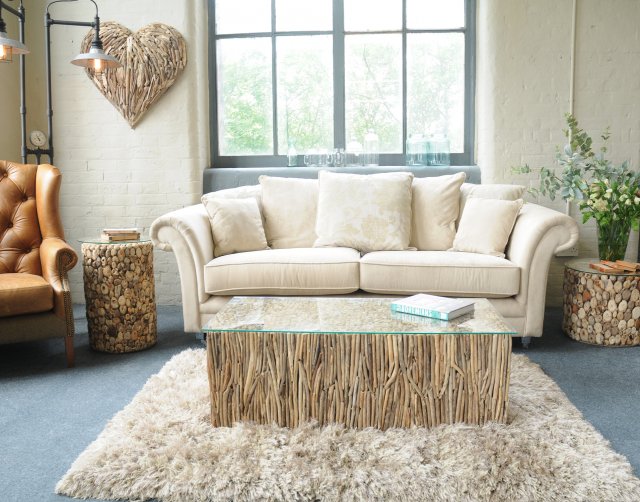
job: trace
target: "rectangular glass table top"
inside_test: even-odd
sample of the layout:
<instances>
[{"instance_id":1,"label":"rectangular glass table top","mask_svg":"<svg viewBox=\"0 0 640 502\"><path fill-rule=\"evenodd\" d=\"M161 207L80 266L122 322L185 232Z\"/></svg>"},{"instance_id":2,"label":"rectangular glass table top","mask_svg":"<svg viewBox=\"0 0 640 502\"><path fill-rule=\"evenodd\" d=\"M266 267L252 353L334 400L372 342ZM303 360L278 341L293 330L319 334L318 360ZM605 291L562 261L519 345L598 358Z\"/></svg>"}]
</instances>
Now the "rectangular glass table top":
<instances>
[{"instance_id":1,"label":"rectangular glass table top","mask_svg":"<svg viewBox=\"0 0 640 502\"><path fill-rule=\"evenodd\" d=\"M449 321L407 314L392 312L390 303L400 298L310 297L233 297L203 328L203 332L263 332L308 333L381 334L485 334L489 335L504 334L514 335L518 333L508 326L502 317L487 299L477 299L473 312Z\"/></svg>"}]
</instances>

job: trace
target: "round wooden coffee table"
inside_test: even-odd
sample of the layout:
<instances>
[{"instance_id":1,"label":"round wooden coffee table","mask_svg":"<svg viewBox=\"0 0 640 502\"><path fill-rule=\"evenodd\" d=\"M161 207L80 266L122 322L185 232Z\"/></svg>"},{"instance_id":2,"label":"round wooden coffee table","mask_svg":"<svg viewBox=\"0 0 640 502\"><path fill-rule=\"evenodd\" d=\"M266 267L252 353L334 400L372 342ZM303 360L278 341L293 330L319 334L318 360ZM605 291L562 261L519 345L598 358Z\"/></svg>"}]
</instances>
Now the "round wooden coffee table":
<instances>
[{"instance_id":1,"label":"round wooden coffee table","mask_svg":"<svg viewBox=\"0 0 640 502\"><path fill-rule=\"evenodd\" d=\"M139 351L153 346L157 340L157 321L153 267L153 245L147 237L134 241L110 242L104 240L87 238L80 240L82 244L84 288L90 345L93 350L115 353Z\"/></svg>"},{"instance_id":2,"label":"round wooden coffee table","mask_svg":"<svg viewBox=\"0 0 640 502\"><path fill-rule=\"evenodd\" d=\"M564 278L563 331L572 339L589 344L618 347L640 345L640 273L603 273L590 268L589 263L599 262L597 258L573 260L565 264Z\"/></svg>"}]
</instances>

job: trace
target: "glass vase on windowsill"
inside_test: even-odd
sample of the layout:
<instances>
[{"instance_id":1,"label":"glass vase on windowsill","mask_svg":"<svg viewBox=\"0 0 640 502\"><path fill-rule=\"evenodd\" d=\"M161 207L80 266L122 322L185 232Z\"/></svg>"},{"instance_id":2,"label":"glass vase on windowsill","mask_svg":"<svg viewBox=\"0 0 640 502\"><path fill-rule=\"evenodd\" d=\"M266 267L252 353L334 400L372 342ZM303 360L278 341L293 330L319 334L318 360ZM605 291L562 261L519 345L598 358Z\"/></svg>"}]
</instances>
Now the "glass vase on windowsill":
<instances>
[{"instance_id":1,"label":"glass vase on windowsill","mask_svg":"<svg viewBox=\"0 0 640 502\"><path fill-rule=\"evenodd\" d=\"M549 168L543 167L537 170L539 177L539 188L530 189L531 193L549 196L552 201L558 193L565 201L576 201L581 212L583 224L594 217L597 226L599 259L613 261L624 258L631 229L638 230L640 215L640 173L629 170L627 162L617 165L606 159L606 142L609 137L608 128L601 137L604 143L597 154L592 150L592 138L579 127L576 119L568 113L566 119L568 127L564 132L569 142L563 149L558 149L556 157L558 168ZM526 165L512 169L517 173L533 173L535 170Z\"/></svg>"}]
</instances>

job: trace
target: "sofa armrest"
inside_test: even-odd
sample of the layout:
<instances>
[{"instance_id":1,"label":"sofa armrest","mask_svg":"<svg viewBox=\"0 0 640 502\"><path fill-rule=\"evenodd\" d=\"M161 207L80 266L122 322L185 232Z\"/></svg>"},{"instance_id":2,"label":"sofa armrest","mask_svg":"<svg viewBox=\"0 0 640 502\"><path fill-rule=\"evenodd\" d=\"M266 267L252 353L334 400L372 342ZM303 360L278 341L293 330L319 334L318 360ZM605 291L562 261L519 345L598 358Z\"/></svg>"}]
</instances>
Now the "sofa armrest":
<instances>
[{"instance_id":1,"label":"sofa armrest","mask_svg":"<svg viewBox=\"0 0 640 502\"><path fill-rule=\"evenodd\" d=\"M574 219L560 212L535 204L527 203L523 207L512 232L506 254L509 260L521 268L521 281L519 294L514 298L520 303L527 305L526 312L524 336L538 336L542 335L547 282L549 266L552 258L557 252L570 248L578 242L579 234L578 226Z\"/></svg>"},{"instance_id":2,"label":"sofa armrest","mask_svg":"<svg viewBox=\"0 0 640 502\"><path fill-rule=\"evenodd\" d=\"M201 332L199 306L209 298L204 289L204 266L213 259L214 251L213 239L209 219L203 204L198 204L173 211L158 218L151 225L150 236L155 246L159 249L166 251L171 251L176 255L180 278L185 330L187 332Z\"/></svg>"},{"instance_id":3,"label":"sofa armrest","mask_svg":"<svg viewBox=\"0 0 640 502\"><path fill-rule=\"evenodd\" d=\"M70 270L77 264L78 258L77 254L73 248L61 238L55 237L49 237L42 240L40 248L40 256L43 278L52 286L54 293L54 312L56 316L67 321L67 325L73 325L72 308L71 298L67 275Z\"/></svg>"}]
</instances>

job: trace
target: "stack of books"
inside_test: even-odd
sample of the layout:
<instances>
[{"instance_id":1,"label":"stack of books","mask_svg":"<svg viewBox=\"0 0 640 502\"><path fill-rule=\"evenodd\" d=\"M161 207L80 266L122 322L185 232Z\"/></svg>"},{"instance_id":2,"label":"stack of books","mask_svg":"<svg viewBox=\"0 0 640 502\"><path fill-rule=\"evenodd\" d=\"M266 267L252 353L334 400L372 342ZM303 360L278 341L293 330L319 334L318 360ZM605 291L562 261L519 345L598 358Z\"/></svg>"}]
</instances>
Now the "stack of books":
<instances>
[{"instance_id":1,"label":"stack of books","mask_svg":"<svg viewBox=\"0 0 640 502\"><path fill-rule=\"evenodd\" d=\"M610 261L602 260L599 262L589 264L590 268L591 268L600 272L609 273L630 273L635 272L640 270L640 263L623 261L623 260Z\"/></svg>"},{"instance_id":2,"label":"stack of books","mask_svg":"<svg viewBox=\"0 0 640 502\"><path fill-rule=\"evenodd\" d=\"M103 229L101 237L102 239L109 242L126 241L138 240L140 237L140 233L137 228L111 228L107 229Z\"/></svg>"},{"instance_id":3,"label":"stack of books","mask_svg":"<svg viewBox=\"0 0 640 502\"><path fill-rule=\"evenodd\" d=\"M448 298L425 294L417 294L413 296L392 302L391 307L392 312L398 312L402 313L428 317L448 321L467 313L473 312L474 308L475 299L454 298Z\"/></svg>"}]
</instances>

